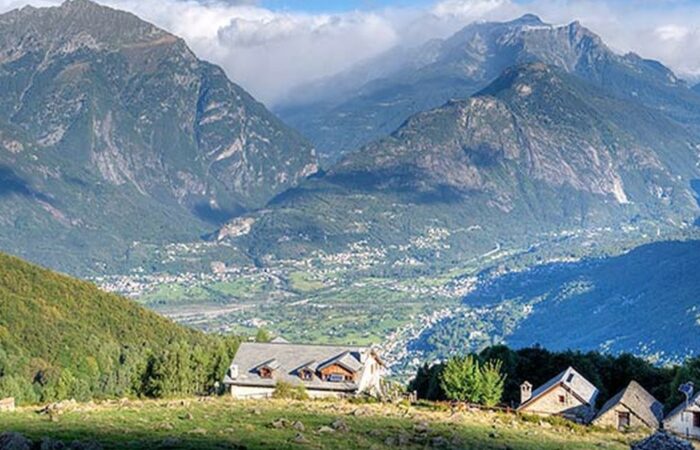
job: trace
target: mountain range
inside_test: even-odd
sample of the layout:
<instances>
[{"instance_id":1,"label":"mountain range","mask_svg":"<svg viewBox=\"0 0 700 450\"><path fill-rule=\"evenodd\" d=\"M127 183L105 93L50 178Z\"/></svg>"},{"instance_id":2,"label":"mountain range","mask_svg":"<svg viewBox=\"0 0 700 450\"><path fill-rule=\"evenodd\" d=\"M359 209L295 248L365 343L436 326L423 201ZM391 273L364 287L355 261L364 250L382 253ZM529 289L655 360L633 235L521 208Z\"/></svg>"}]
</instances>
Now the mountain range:
<instances>
[{"instance_id":1,"label":"mountain range","mask_svg":"<svg viewBox=\"0 0 700 450\"><path fill-rule=\"evenodd\" d=\"M452 101L435 109L414 115L392 135L349 154L328 171L277 197L268 207L250 216L254 222L246 241L254 256L289 258L316 249L340 249L349 243L363 241L373 246L390 246L401 259L412 240L437 232L442 243L432 251L410 249L407 253L435 263L439 259L474 257L500 244L523 247L544 239L545 234L577 229L646 227L653 231L691 226L700 212L691 183L699 176L697 135L662 112L639 102L608 95L606 91L558 67L535 62L508 68L497 80L469 99Z\"/></svg>"},{"instance_id":2,"label":"mountain range","mask_svg":"<svg viewBox=\"0 0 700 450\"><path fill-rule=\"evenodd\" d=\"M221 68L197 59L184 41L134 16L84 0L70 0L58 7L34 8L29 6L0 15L0 220L2 248L54 267L75 271L99 271L124 257L132 241L170 242L195 239L221 221L243 211L257 208L317 170L315 150L302 136L282 123L244 90L229 80Z\"/></svg>"},{"instance_id":3,"label":"mountain range","mask_svg":"<svg viewBox=\"0 0 700 450\"><path fill-rule=\"evenodd\" d=\"M698 278L695 273L700 253L700 241L671 241L644 245L622 255L610 258L597 258L576 262L547 264L520 272L494 277L488 272L481 275L484 282L464 299L464 304L474 308L491 308L508 303L523 314L499 339L517 348L539 345L549 349L565 350L571 348L602 351L608 353L633 352L657 362L678 362L697 353L697 334L699 313L697 302ZM462 318L453 318L426 332L416 344L439 355L470 343L463 341L469 333ZM460 342L450 342L450 348L444 348L450 336L464 336Z\"/></svg>"},{"instance_id":4,"label":"mountain range","mask_svg":"<svg viewBox=\"0 0 700 450\"><path fill-rule=\"evenodd\" d=\"M606 46L600 37L577 22L562 26L549 25L531 13L510 22L479 22L469 25L447 39L433 40L414 48L398 47L340 75L309 85L277 109L281 117L312 140L326 160L335 161L343 154L392 132L413 114L439 106L452 99L466 98L482 89L495 80L503 71L512 66L536 61L558 67L587 81L619 98L633 100L656 109L663 109L680 122L697 130L697 120L700 113L700 95L691 94L687 84L658 62L644 59L634 53L619 55Z\"/></svg>"}]
</instances>

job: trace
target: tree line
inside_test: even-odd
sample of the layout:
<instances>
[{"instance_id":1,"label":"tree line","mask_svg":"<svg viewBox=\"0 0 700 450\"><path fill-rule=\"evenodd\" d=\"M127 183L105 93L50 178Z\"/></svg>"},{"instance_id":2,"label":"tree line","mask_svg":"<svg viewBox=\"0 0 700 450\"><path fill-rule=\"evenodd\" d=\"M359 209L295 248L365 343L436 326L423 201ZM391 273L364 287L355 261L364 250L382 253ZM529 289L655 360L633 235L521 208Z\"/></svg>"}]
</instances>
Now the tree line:
<instances>
[{"instance_id":1,"label":"tree line","mask_svg":"<svg viewBox=\"0 0 700 450\"><path fill-rule=\"evenodd\" d=\"M520 398L520 385L526 380L538 387L571 365L600 390L597 402L599 407L633 380L638 382L669 409L680 403L685 398L678 390L679 385L690 380L700 387L700 358L692 358L679 365L667 366L657 366L646 360L629 354L609 355L596 352L580 352L576 351L554 352L538 347L513 350L501 345L487 348L477 354L454 357L446 361L421 366L408 386L409 391L416 392L419 399L436 400L457 400L488 405L501 404L514 407L518 405Z\"/></svg>"},{"instance_id":2,"label":"tree line","mask_svg":"<svg viewBox=\"0 0 700 450\"><path fill-rule=\"evenodd\" d=\"M212 393L223 378L238 347L240 340L236 337L202 336L201 343L190 340L174 340L162 347L154 348L127 346L117 347L110 343L98 352L86 357L76 355L75 365L67 366L52 365L35 358L17 366L18 358L0 347L0 398L14 397L19 404L45 403L73 398L80 401L95 399L130 397L167 397L183 395L196 395ZM17 367L21 370L12 370Z\"/></svg>"}]
</instances>

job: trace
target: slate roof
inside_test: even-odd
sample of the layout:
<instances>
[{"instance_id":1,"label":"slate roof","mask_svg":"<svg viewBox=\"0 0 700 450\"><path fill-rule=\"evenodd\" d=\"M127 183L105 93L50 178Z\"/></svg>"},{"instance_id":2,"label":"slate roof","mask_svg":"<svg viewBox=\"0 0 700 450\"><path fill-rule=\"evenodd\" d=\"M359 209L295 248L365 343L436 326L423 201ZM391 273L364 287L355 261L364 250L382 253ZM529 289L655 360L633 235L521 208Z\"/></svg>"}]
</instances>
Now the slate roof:
<instances>
[{"instance_id":1,"label":"slate roof","mask_svg":"<svg viewBox=\"0 0 700 450\"><path fill-rule=\"evenodd\" d=\"M594 421L601 417L618 404L624 405L636 415L649 427L653 429L658 428L660 423L663 418L663 405L659 402L647 391L635 381L631 381L627 387L608 400L604 405Z\"/></svg>"},{"instance_id":2,"label":"slate roof","mask_svg":"<svg viewBox=\"0 0 700 450\"><path fill-rule=\"evenodd\" d=\"M316 371L331 364L336 363L358 374L358 381L362 376L367 367L361 360L361 354L368 354L370 349L364 347L290 344L286 343L242 343L239 348L231 365L238 367L238 377L232 378L230 369L224 380L224 384L244 386L274 387L279 380L295 384L304 384L306 388L349 392L356 391L358 387L357 383L348 381L336 382L325 381L320 379ZM272 378L264 378L259 376L258 369L272 362L276 365ZM311 380L302 380L299 376L299 370L309 368L315 372Z\"/></svg>"},{"instance_id":3,"label":"slate roof","mask_svg":"<svg viewBox=\"0 0 700 450\"><path fill-rule=\"evenodd\" d=\"M568 367L567 369L551 379L535 390L527 401L520 405L518 409L522 408L530 404L557 385L561 384L580 399L583 402L590 405L594 405L599 392L597 388L572 367Z\"/></svg>"},{"instance_id":4,"label":"slate roof","mask_svg":"<svg viewBox=\"0 0 700 450\"><path fill-rule=\"evenodd\" d=\"M675 408L667 414L664 420L668 420L684 411L686 407L686 402L684 401ZM689 407L694 405L696 406L700 406L700 390L689 400L688 405Z\"/></svg>"}]
</instances>

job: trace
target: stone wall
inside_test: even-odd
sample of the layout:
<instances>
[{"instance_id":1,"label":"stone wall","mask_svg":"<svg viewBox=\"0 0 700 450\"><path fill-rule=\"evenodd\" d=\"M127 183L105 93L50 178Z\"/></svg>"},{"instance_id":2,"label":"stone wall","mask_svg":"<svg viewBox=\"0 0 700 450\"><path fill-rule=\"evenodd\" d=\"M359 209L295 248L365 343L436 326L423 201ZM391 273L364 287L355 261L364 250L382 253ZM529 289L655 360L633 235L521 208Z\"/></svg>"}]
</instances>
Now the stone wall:
<instances>
[{"instance_id":1,"label":"stone wall","mask_svg":"<svg viewBox=\"0 0 700 450\"><path fill-rule=\"evenodd\" d=\"M588 422L592 418L594 411L589 405L585 404L567 390L560 385L558 385L537 399L533 401L520 411L533 414L548 415L561 415L570 419L582 422ZM559 401L562 396L564 401Z\"/></svg>"},{"instance_id":2,"label":"stone wall","mask_svg":"<svg viewBox=\"0 0 700 450\"><path fill-rule=\"evenodd\" d=\"M628 408L625 405L618 403L604 414L594 420L594 425L602 427L618 428L619 423L618 416L619 413L628 413L630 418L630 423L629 428L633 429L646 428L650 428L643 421Z\"/></svg>"}]
</instances>

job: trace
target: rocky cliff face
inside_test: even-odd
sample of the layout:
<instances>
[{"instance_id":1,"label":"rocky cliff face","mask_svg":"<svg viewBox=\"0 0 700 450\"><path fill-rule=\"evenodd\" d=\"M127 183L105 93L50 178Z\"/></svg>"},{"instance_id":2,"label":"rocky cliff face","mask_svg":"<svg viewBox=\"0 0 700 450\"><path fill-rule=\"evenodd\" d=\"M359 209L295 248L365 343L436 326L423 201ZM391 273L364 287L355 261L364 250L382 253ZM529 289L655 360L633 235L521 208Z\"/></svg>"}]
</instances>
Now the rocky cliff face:
<instances>
[{"instance_id":1,"label":"rocky cliff face","mask_svg":"<svg viewBox=\"0 0 700 450\"><path fill-rule=\"evenodd\" d=\"M207 222L217 222L239 211L262 206L271 198L317 170L314 148L298 134L284 125L240 87L229 81L220 68L197 59L181 39L123 12L100 6L87 0L71 0L56 8L24 8L0 16L0 174L3 178L0 200L4 218L0 223L5 236L53 234L50 245L55 245L56 234L74 242L86 238L86 233L104 234L106 240L172 239L175 234L201 235ZM135 231L135 223L141 224L147 230ZM89 248L89 241L79 244Z\"/></svg>"},{"instance_id":2,"label":"rocky cliff face","mask_svg":"<svg viewBox=\"0 0 700 450\"><path fill-rule=\"evenodd\" d=\"M451 102L440 108L414 116L390 138L380 141L346 157L328 175L332 177L351 174L382 173L379 185L388 186L399 184L404 188L419 189L451 188L467 194L476 191L488 192L507 209L511 199L518 196L523 183L538 181L554 187L567 186L575 190L605 196L621 204L634 203L642 204L679 202L693 209L691 181L697 172L698 153L693 136L674 122L641 106L605 96L590 85L582 82L558 68L537 62L509 69L487 88L468 100Z\"/></svg>"},{"instance_id":3,"label":"rocky cliff face","mask_svg":"<svg viewBox=\"0 0 700 450\"><path fill-rule=\"evenodd\" d=\"M411 117L394 134L347 155L321 178L309 181L283 196L254 220L248 236L254 253L290 256L301 249L341 247L347 242L366 241L379 246L410 250L412 241L440 229L442 257L464 258L493 248L494 241L526 246L566 229L621 228L653 224L653 228L690 226L700 212L692 187L699 173L700 140L683 126L659 112L636 101L610 96L605 90L558 67L537 62L511 67L479 94ZM353 226L338 227L343 222Z\"/></svg>"},{"instance_id":4,"label":"rocky cliff face","mask_svg":"<svg viewBox=\"0 0 700 450\"><path fill-rule=\"evenodd\" d=\"M328 93L307 104L298 97L279 110L282 116L312 139L327 158L334 159L344 152L358 147L391 132L413 114L437 107L451 99L463 99L482 89L498 77L506 68L519 64L539 62L558 67L606 90L612 95L634 100L651 107L669 112L680 121L694 128L700 111L700 96L691 93L685 83L675 77L672 72L657 62L645 60L635 54L619 55L611 51L600 38L577 22L562 26L551 26L530 14L516 20L502 23L477 23L470 25L446 40L432 41L419 48L407 50L395 50L345 74L315 86L315 90ZM350 80L372 80L359 85L352 85Z\"/></svg>"}]
</instances>

